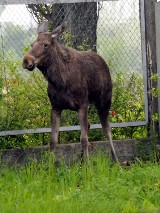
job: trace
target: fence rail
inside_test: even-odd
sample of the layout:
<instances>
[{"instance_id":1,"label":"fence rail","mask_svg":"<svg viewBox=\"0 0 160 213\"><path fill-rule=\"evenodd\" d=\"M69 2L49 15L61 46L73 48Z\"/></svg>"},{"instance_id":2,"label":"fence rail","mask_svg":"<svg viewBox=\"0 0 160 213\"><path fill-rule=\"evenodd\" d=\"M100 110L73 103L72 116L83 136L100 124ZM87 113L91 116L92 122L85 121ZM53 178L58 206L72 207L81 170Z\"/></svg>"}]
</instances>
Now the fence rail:
<instances>
[{"instance_id":1,"label":"fence rail","mask_svg":"<svg viewBox=\"0 0 160 213\"><path fill-rule=\"evenodd\" d=\"M30 134L49 133L51 132L51 128L38 128L36 129L30 129L22 130L6 131L2 131L0 132L0 136L12 136L17 135ZM139 122L126 122L118 123L118 125L113 123L111 125L112 128L121 127L130 127L141 126L145 126L147 123L145 121L141 121ZM60 132L71 131L76 131L80 130L80 126L78 125L76 126L66 126L60 127ZM101 129L101 124L92 124L90 127L90 129Z\"/></svg>"}]
</instances>

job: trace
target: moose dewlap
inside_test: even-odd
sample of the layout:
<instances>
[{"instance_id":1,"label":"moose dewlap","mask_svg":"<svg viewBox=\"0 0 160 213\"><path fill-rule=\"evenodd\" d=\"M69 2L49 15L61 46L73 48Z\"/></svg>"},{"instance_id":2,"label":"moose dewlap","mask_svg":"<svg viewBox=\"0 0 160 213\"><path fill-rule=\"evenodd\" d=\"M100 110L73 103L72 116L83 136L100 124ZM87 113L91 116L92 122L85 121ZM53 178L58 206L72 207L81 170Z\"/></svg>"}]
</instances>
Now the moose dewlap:
<instances>
[{"instance_id":1,"label":"moose dewlap","mask_svg":"<svg viewBox=\"0 0 160 213\"><path fill-rule=\"evenodd\" d=\"M112 156L115 161L118 161L112 142L111 129L109 122L109 112L111 103L112 91L112 82L108 67L104 60L95 52L83 51L78 51L70 47L66 47L59 43L56 38L64 32L65 28L65 24L61 25L51 32L48 32L48 26L46 22L44 22L38 26L38 35L36 40L32 43L31 48L26 54L23 60L23 68L33 71L36 66L48 81L48 94L52 108L51 113L52 129L50 143L50 150L54 149L58 141L58 135L60 123L60 119L62 110L67 109L77 111L79 118L81 129L81 134L80 139L82 146L83 159L88 159L88 131L89 127L88 118L88 104L94 104L97 110L104 133L108 139L110 144Z\"/></svg>"}]
</instances>

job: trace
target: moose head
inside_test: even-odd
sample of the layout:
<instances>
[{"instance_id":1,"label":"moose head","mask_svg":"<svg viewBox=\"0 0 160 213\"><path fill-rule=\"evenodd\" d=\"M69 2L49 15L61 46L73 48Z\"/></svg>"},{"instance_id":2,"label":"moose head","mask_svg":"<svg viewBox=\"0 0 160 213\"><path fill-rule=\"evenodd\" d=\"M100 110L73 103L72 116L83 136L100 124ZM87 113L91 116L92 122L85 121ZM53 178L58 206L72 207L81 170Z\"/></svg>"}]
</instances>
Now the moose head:
<instances>
[{"instance_id":1,"label":"moose head","mask_svg":"<svg viewBox=\"0 0 160 213\"><path fill-rule=\"evenodd\" d=\"M42 65L50 59L49 57L54 49L54 45L57 37L63 33L66 27L66 22L65 22L51 32L48 32L48 23L46 22L44 22L40 24L37 30L38 35L36 40L31 44L31 48L26 54L23 60L23 64L22 65L24 69L29 69L27 70L32 71L37 67Z\"/></svg>"}]
</instances>

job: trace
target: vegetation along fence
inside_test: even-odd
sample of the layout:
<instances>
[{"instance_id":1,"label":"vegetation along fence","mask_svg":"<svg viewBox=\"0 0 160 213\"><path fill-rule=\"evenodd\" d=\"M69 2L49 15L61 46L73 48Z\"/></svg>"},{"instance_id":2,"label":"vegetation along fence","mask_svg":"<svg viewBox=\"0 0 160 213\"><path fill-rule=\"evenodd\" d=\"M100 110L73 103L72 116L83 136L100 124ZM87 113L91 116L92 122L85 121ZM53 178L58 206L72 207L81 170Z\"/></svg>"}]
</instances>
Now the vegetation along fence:
<instances>
[{"instance_id":1,"label":"vegetation along fence","mask_svg":"<svg viewBox=\"0 0 160 213\"><path fill-rule=\"evenodd\" d=\"M22 69L22 59L24 54L34 40L36 35L37 24L43 20L48 20L50 29L55 28L63 22L67 20L67 32L59 39L65 44L80 50L90 50L97 51L105 60L108 64L111 72L114 86L110 120L113 128L113 139L140 137L147 135L146 125L149 123L148 114L147 75L146 41L145 20L145 0L129 0L99 1L63 0L59 1L45 0L1 0L0 5L0 81L0 148L24 147L41 143L48 143L48 139L50 130L50 105L47 94L47 83L40 72L37 70L32 73ZM62 115L60 141L61 143L79 140L79 131L72 130L79 130L79 124L76 113L69 111L64 111ZM89 109L89 122L91 123L90 140L99 140L104 138L99 129L101 128L95 109L91 106Z\"/></svg>"}]
</instances>

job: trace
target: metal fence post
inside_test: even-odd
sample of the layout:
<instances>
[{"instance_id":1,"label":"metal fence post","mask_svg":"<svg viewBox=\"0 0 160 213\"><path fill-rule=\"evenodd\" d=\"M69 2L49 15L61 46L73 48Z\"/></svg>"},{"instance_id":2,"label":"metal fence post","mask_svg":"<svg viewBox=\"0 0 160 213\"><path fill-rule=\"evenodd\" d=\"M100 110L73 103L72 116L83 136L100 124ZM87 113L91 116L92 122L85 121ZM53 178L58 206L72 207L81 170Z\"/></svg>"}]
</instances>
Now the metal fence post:
<instances>
[{"instance_id":1,"label":"metal fence post","mask_svg":"<svg viewBox=\"0 0 160 213\"><path fill-rule=\"evenodd\" d=\"M160 117L160 89L159 91L160 85L160 29L159 20L158 22L160 15L160 2L156 2L158 3L155 3L155 13L156 29L156 46L157 62L157 67L158 79L158 83L157 81L158 85L158 107L159 113L158 113ZM160 130L160 122L159 124L159 132Z\"/></svg>"},{"instance_id":2,"label":"metal fence post","mask_svg":"<svg viewBox=\"0 0 160 213\"><path fill-rule=\"evenodd\" d=\"M154 119L154 115L158 115L158 97L153 95L152 90L153 92L153 88L157 88L157 78L156 80L151 77L155 74L157 75L157 67L156 48L156 36L155 17L155 6L156 0L145 0L144 3L145 11L145 15L146 43L146 47L147 71L147 84L148 104L148 136L152 136L155 134L159 136L159 123L158 119Z\"/></svg>"}]
</instances>

